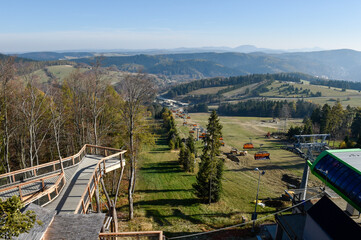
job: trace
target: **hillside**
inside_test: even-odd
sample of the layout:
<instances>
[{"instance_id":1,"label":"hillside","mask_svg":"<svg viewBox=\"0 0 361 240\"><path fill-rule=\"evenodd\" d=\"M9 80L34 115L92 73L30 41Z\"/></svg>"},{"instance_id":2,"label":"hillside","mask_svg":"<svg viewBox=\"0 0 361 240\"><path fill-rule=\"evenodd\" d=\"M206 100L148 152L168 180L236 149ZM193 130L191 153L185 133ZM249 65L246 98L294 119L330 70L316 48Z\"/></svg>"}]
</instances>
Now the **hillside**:
<instances>
[{"instance_id":1,"label":"hillside","mask_svg":"<svg viewBox=\"0 0 361 240\"><path fill-rule=\"evenodd\" d=\"M209 52L187 53L167 54L136 54L126 55L119 53L104 53L103 65L108 66L116 66L119 70L136 72L142 70L146 72L163 76L178 81L223 76L223 77L248 74L260 73L300 72L330 79L340 79L356 81L361 81L361 52L345 49L334 50L311 52L275 53L254 52L249 53L231 52ZM72 60L79 63L91 63L95 55L101 55L102 53L79 52L77 53L63 53L41 52L39 53L28 53L18 55L21 57L26 57L38 60L54 60L65 59Z\"/></svg>"},{"instance_id":2,"label":"hillside","mask_svg":"<svg viewBox=\"0 0 361 240\"><path fill-rule=\"evenodd\" d=\"M172 98L193 104L205 103L209 105L218 105L222 103L234 103L254 99L258 99L278 101L296 101L300 100L320 104L328 103L332 106L338 99L344 107L348 105L357 107L361 106L361 83L331 80L322 79L303 74L295 73L285 73L281 74L258 74L243 76L224 78L217 78L205 79L182 84L173 87L163 96Z\"/></svg>"}]
</instances>

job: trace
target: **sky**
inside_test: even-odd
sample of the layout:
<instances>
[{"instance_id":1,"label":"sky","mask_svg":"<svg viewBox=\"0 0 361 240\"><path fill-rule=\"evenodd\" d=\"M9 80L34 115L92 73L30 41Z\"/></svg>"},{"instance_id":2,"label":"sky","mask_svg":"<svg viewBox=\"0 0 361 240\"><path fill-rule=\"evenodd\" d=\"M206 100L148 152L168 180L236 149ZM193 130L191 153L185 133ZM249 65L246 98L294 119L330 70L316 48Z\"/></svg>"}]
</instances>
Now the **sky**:
<instances>
[{"instance_id":1,"label":"sky","mask_svg":"<svg viewBox=\"0 0 361 240\"><path fill-rule=\"evenodd\" d=\"M318 47L324 49L336 49L347 48L361 51L361 1L355 0L301 0L168 0L104 0L100 1L86 0L63 0L59 1L43 0L0 0L0 52L4 53L15 52L114 49L164 49L184 47L218 47L222 46L235 47L242 45L253 45L264 48L281 49L297 49Z\"/></svg>"}]
</instances>

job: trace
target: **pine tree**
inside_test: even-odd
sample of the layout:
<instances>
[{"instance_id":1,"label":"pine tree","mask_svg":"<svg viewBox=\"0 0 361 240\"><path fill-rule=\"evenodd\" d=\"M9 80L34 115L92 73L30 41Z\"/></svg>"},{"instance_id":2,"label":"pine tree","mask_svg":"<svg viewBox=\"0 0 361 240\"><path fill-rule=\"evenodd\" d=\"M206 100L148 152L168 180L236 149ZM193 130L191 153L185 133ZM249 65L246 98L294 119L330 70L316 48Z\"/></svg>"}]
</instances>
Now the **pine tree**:
<instances>
[{"instance_id":1,"label":"pine tree","mask_svg":"<svg viewBox=\"0 0 361 240\"><path fill-rule=\"evenodd\" d=\"M185 150L186 152L184 145L185 144L181 144L180 149L178 161L180 165L183 165L184 164L185 156Z\"/></svg>"},{"instance_id":2,"label":"pine tree","mask_svg":"<svg viewBox=\"0 0 361 240\"><path fill-rule=\"evenodd\" d=\"M202 201L210 203L212 202L216 202L220 199L220 195L222 188L221 182L223 171L223 160L216 157L221 153L219 149L221 145L219 138L222 136L221 131L222 127L219 121L220 121L215 111L213 111L208 121L207 130L207 134L204 140L204 145L201 158L201 162L199 167L199 171L197 175L197 182L193 186L195 190L196 194Z\"/></svg>"},{"instance_id":3,"label":"pine tree","mask_svg":"<svg viewBox=\"0 0 361 240\"><path fill-rule=\"evenodd\" d=\"M186 141L186 145L189 149L191 152L191 153L195 154L195 143L194 138L192 133L189 133L189 135Z\"/></svg>"}]
</instances>

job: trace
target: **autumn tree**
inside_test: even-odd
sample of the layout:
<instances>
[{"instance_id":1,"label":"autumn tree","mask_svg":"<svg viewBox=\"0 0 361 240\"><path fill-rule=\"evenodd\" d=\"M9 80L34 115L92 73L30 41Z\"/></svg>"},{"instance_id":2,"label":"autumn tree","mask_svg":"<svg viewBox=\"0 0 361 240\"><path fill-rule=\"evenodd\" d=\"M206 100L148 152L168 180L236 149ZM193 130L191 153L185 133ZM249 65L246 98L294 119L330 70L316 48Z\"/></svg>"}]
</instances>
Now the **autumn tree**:
<instances>
[{"instance_id":1,"label":"autumn tree","mask_svg":"<svg viewBox=\"0 0 361 240\"><path fill-rule=\"evenodd\" d=\"M3 157L6 167L5 167L7 172L10 172L9 153L10 138L11 134L9 124L10 124L8 111L9 107L9 99L11 99L9 93L9 83L15 76L15 67L14 62L15 58L11 57L4 60L0 60L0 73L1 95L1 116L0 120L2 121L2 137Z\"/></svg>"},{"instance_id":2,"label":"autumn tree","mask_svg":"<svg viewBox=\"0 0 361 240\"><path fill-rule=\"evenodd\" d=\"M141 144L144 140L145 129L147 126L144 120L146 116L144 104L149 103L155 94L155 90L152 80L145 74L139 73L135 75L127 74L120 84L120 92L124 102L121 111L122 118L125 125L125 129L127 153L129 157L129 181L128 190L129 212L129 219L133 219L134 215L133 202L133 196L135 188L136 176L136 164Z\"/></svg>"}]
</instances>

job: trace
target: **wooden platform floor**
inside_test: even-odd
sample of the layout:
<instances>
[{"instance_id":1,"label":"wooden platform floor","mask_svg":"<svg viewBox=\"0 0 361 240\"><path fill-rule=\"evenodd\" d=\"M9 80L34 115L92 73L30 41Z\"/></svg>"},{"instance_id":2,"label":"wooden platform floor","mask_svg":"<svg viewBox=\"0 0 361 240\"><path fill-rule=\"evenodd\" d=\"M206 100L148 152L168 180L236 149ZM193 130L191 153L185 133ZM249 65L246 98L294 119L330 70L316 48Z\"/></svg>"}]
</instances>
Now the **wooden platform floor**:
<instances>
[{"instance_id":1,"label":"wooden platform floor","mask_svg":"<svg viewBox=\"0 0 361 240\"><path fill-rule=\"evenodd\" d=\"M66 180L66 184L64 188L55 200L44 206L47 209L52 210L56 210L58 214L73 214L76 208L80 201L82 195L86 189L89 181L96 166L99 161L104 156L94 155L86 155L78 166L72 167L65 170ZM120 159L110 159L106 161L106 168L114 166L119 165Z\"/></svg>"}]
</instances>

